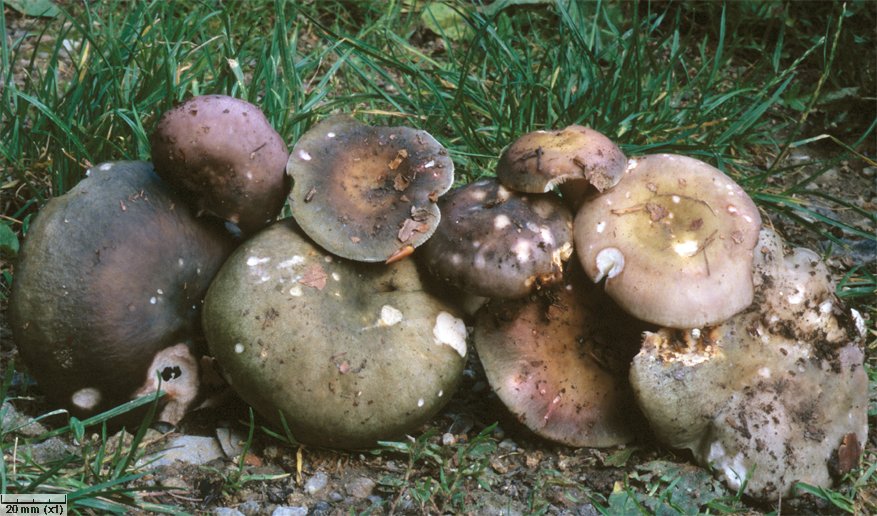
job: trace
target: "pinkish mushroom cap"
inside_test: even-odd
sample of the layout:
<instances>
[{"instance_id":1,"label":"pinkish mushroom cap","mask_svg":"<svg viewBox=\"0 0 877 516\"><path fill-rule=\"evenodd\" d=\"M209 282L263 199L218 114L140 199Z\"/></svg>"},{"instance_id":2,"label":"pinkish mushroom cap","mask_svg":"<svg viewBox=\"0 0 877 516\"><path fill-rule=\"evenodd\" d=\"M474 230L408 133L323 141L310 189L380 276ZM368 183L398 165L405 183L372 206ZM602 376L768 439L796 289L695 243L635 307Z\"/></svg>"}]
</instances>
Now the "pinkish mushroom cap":
<instances>
[{"instance_id":1,"label":"pinkish mushroom cap","mask_svg":"<svg viewBox=\"0 0 877 516\"><path fill-rule=\"evenodd\" d=\"M455 189L438 202L444 216L435 233L418 254L432 274L459 288L477 296L504 298L522 297L540 288L561 282L563 278L563 265L572 253L572 215L554 194L520 194L507 189L492 179L485 179Z\"/></svg>"},{"instance_id":2,"label":"pinkish mushroom cap","mask_svg":"<svg viewBox=\"0 0 877 516\"><path fill-rule=\"evenodd\" d=\"M620 310L611 299L589 282L581 272L574 276L574 281L523 300L492 300L479 312L474 331L474 341L490 384L506 406L521 422L538 435L567 445L605 447L632 441L636 427L643 427L626 378L629 361L638 348L643 325Z\"/></svg>"},{"instance_id":3,"label":"pinkish mushroom cap","mask_svg":"<svg viewBox=\"0 0 877 516\"><path fill-rule=\"evenodd\" d=\"M579 196L591 185L599 191L604 191L620 181L627 165L627 159L617 145L604 135L590 128L577 125L573 125L560 130L531 132L520 137L503 152L497 168L497 177L504 186L517 191L531 193L545 193L560 185L566 186L565 196Z\"/></svg>"},{"instance_id":4,"label":"pinkish mushroom cap","mask_svg":"<svg viewBox=\"0 0 877 516\"><path fill-rule=\"evenodd\" d=\"M294 182L290 200L293 215L304 232L326 250L340 257L366 262L385 261L419 246L431 236L439 222L441 215L435 203L452 185L454 166L446 150L427 132L404 127L374 127L362 124L347 116L336 116L325 120L312 128L299 140L289 158L287 172Z\"/></svg>"},{"instance_id":5,"label":"pinkish mushroom cap","mask_svg":"<svg viewBox=\"0 0 877 516\"><path fill-rule=\"evenodd\" d=\"M286 145L258 107L243 100L221 95L207 95L192 98L163 114L151 138L152 156L157 173L171 185L193 198L195 208L200 212L210 213L238 225L244 232L251 233L275 220L282 208L289 190L289 183L284 172L289 153Z\"/></svg>"},{"instance_id":6,"label":"pinkish mushroom cap","mask_svg":"<svg viewBox=\"0 0 877 516\"><path fill-rule=\"evenodd\" d=\"M742 188L717 169L701 161L683 156L663 154L634 158L622 181L613 188L584 202L574 221L576 251L589 277L596 282L605 280L605 289L621 306L640 319L667 327L692 328L718 323L741 311L753 301L752 272L753 252L761 222L757 208Z\"/></svg>"}]
</instances>

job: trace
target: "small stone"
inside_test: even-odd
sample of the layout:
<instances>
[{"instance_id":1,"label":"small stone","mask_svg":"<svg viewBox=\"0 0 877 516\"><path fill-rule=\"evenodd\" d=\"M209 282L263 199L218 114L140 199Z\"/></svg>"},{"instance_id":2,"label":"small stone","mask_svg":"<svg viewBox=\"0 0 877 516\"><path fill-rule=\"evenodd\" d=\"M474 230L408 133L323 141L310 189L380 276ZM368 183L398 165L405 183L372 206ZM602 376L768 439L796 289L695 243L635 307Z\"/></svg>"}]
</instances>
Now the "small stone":
<instances>
[{"instance_id":1,"label":"small stone","mask_svg":"<svg viewBox=\"0 0 877 516\"><path fill-rule=\"evenodd\" d=\"M518 449L518 445L514 441L510 439L503 439L498 445L498 447L504 449L504 450L515 451Z\"/></svg>"},{"instance_id":2,"label":"small stone","mask_svg":"<svg viewBox=\"0 0 877 516\"><path fill-rule=\"evenodd\" d=\"M457 440L455 436L451 433L444 433L442 436L442 444L445 446L451 446L455 444L456 444Z\"/></svg>"},{"instance_id":3,"label":"small stone","mask_svg":"<svg viewBox=\"0 0 877 516\"><path fill-rule=\"evenodd\" d=\"M346 492L351 496L358 499L364 499L370 496L376 484L373 480L367 477L358 477L346 483L345 488Z\"/></svg>"},{"instance_id":4,"label":"small stone","mask_svg":"<svg viewBox=\"0 0 877 516\"><path fill-rule=\"evenodd\" d=\"M25 415L19 413L10 402L4 402L0 408L0 426L6 432L13 431L21 435L29 437L36 437L46 432L46 428L40 423Z\"/></svg>"},{"instance_id":5,"label":"small stone","mask_svg":"<svg viewBox=\"0 0 877 516\"><path fill-rule=\"evenodd\" d=\"M29 453L33 461L38 464L47 464L59 461L74 453L74 449L61 439L57 437L52 437L42 442L29 446L25 448L25 453Z\"/></svg>"},{"instance_id":6,"label":"small stone","mask_svg":"<svg viewBox=\"0 0 877 516\"><path fill-rule=\"evenodd\" d=\"M863 168L862 172L865 177L874 177L877 172L877 167L866 167L864 168Z\"/></svg>"},{"instance_id":7,"label":"small stone","mask_svg":"<svg viewBox=\"0 0 877 516\"><path fill-rule=\"evenodd\" d=\"M238 510L246 516L255 516L261 513L261 506L258 501L254 500L248 500L238 505Z\"/></svg>"},{"instance_id":8,"label":"small stone","mask_svg":"<svg viewBox=\"0 0 877 516\"><path fill-rule=\"evenodd\" d=\"M380 507L383 503L383 498L377 495L372 495L367 497L371 504L376 507Z\"/></svg>"},{"instance_id":9,"label":"small stone","mask_svg":"<svg viewBox=\"0 0 877 516\"><path fill-rule=\"evenodd\" d=\"M161 485L164 489L171 490L180 490L185 491L189 489L187 481L180 477L173 476L161 480Z\"/></svg>"},{"instance_id":10,"label":"small stone","mask_svg":"<svg viewBox=\"0 0 877 516\"><path fill-rule=\"evenodd\" d=\"M217 440L211 437L183 435L170 440L167 445L166 449L140 459L137 465L144 466L157 467L170 465L177 461L196 465L200 465L225 456Z\"/></svg>"},{"instance_id":11,"label":"small stone","mask_svg":"<svg viewBox=\"0 0 877 516\"><path fill-rule=\"evenodd\" d=\"M215 516L244 516L244 514L238 510L233 508L225 507L220 507L214 509L212 513Z\"/></svg>"},{"instance_id":12,"label":"small stone","mask_svg":"<svg viewBox=\"0 0 877 516\"><path fill-rule=\"evenodd\" d=\"M324 489L328 483L328 476L323 471L318 471L307 480L304 487L305 491L310 495L313 495Z\"/></svg>"},{"instance_id":13,"label":"small stone","mask_svg":"<svg viewBox=\"0 0 877 516\"><path fill-rule=\"evenodd\" d=\"M344 496L340 494L340 493L336 491L332 491L329 495L329 499L334 502L339 502L343 500L344 500Z\"/></svg>"},{"instance_id":14,"label":"small stone","mask_svg":"<svg viewBox=\"0 0 877 516\"><path fill-rule=\"evenodd\" d=\"M332 510L332 506L327 502L322 500L315 503L311 508L311 513L315 516L327 516Z\"/></svg>"},{"instance_id":15,"label":"small stone","mask_svg":"<svg viewBox=\"0 0 877 516\"><path fill-rule=\"evenodd\" d=\"M277 506L270 515L275 516L307 516L308 512L308 508L303 506Z\"/></svg>"}]
</instances>

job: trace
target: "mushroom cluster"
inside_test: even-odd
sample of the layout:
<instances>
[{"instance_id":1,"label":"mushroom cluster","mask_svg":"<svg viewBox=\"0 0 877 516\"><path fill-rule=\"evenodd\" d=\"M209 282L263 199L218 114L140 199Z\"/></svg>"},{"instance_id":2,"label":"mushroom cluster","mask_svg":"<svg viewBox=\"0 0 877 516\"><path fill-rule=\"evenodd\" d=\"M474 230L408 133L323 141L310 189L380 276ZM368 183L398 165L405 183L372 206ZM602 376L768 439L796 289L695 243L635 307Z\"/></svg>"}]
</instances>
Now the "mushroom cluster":
<instances>
[{"instance_id":1,"label":"mushroom cluster","mask_svg":"<svg viewBox=\"0 0 877 516\"><path fill-rule=\"evenodd\" d=\"M33 225L22 252L11 303L13 331L21 353L50 398L83 416L158 388L168 391L161 418L175 423L198 402L202 355L209 351L232 389L267 418L310 445L358 449L414 431L445 405L460 382L471 338L495 394L521 423L542 437L571 446L612 446L635 440L647 426L667 446L686 449L730 486L762 500L791 495L797 480L825 487L854 465L866 436L867 379L863 369L861 316L843 307L818 256L804 249L787 252L780 237L763 227L757 207L740 186L716 168L690 157L666 154L627 158L608 137L582 126L525 134L502 151L495 177L452 188L455 168L446 149L430 134L413 128L367 126L345 115L327 118L305 133L290 151L256 105L216 95L190 99L162 116L151 139L154 164L123 162L99 165L70 193L48 203ZM287 201L293 217L276 220Z\"/></svg>"}]
</instances>

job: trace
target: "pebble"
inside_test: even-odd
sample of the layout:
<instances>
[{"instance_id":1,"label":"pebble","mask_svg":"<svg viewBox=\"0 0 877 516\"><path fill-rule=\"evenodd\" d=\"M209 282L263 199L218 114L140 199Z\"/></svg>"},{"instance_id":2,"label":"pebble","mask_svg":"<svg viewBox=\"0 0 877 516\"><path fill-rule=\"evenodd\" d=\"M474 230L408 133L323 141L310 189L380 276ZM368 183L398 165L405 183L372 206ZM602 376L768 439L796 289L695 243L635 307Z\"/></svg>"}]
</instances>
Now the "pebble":
<instances>
[{"instance_id":1,"label":"pebble","mask_svg":"<svg viewBox=\"0 0 877 516\"><path fill-rule=\"evenodd\" d=\"M246 516L258 516L261 512L261 506L258 501L254 500L248 500L238 505L238 510Z\"/></svg>"},{"instance_id":2,"label":"pebble","mask_svg":"<svg viewBox=\"0 0 877 516\"><path fill-rule=\"evenodd\" d=\"M344 500L344 496L340 494L340 493L336 491L332 491L329 495L329 499L334 502L339 502L343 500Z\"/></svg>"},{"instance_id":3,"label":"pebble","mask_svg":"<svg viewBox=\"0 0 877 516\"><path fill-rule=\"evenodd\" d=\"M345 484L345 491L351 496L358 499L364 499L369 497L377 484L371 479L367 477L358 477Z\"/></svg>"},{"instance_id":4,"label":"pebble","mask_svg":"<svg viewBox=\"0 0 877 516\"><path fill-rule=\"evenodd\" d=\"M451 433L447 432L449 433L444 433L442 436L442 444L445 446L451 446L455 444L456 444L457 440L455 436Z\"/></svg>"},{"instance_id":5,"label":"pebble","mask_svg":"<svg viewBox=\"0 0 877 516\"><path fill-rule=\"evenodd\" d=\"M515 451L518 449L518 445L512 440L507 438L502 440L498 445L498 447L504 449L504 450Z\"/></svg>"},{"instance_id":6,"label":"pebble","mask_svg":"<svg viewBox=\"0 0 877 516\"><path fill-rule=\"evenodd\" d=\"M864 167L862 171L866 178L867 177L874 177L877 172L877 167Z\"/></svg>"},{"instance_id":7,"label":"pebble","mask_svg":"<svg viewBox=\"0 0 877 516\"><path fill-rule=\"evenodd\" d=\"M324 489L328 483L328 476L323 471L318 471L308 479L305 484L304 489L309 495L313 495Z\"/></svg>"},{"instance_id":8,"label":"pebble","mask_svg":"<svg viewBox=\"0 0 877 516\"><path fill-rule=\"evenodd\" d=\"M225 456L217 440L211 437L193 436L183 435L170 440L167 444L166 449L142 458L138 462L138 466L160 467L170 465L177 461L196 465L200 465Z\"/></svg>"},{"instance_id":9,"label":"pebble","mask_svg":"<svg viewBox=\"0 0 877 516\"><path fill-rule=\"evenodd\" d=\"M308 508L304 506L277 506L271 514L273 516L307 516L308 512Z\"/></svg>"},{"instance_id":10,"label":"pebble","mask_svg":"<svg viewBox=\"0 0 877 516\"><path fill-rule=\"evenodd\" d=\"M322 500L317 502L313 505L311 509L311 513L315 516L327 516L332 510L332 506L327 502Z\"/></svg>"},{"instance_id":11,"label":"pebble","mask_svg":"<svg viewBox=\"0 0 877 516\"><path fill-rule=\"evenodd\" d=\"M171 490L181 490L185 491L189 489L187 481L180 477L174 476L170 476L172 477L165 478L161 480L161 486L166 489Z\"/></svg>"},{"instance_id":12,"label":"pebble","mask_svg":"<svg viewBox=\"0 0 877 516\"><path fill-rule=\"evenodd\" d=\"M0 423L5 432L14 431L19 434L29 437L36 437L41 435L47 431L43 425L29 417L21 414L16 410L12 404L8 402L4 402L0 408L0 415L2 415L2 419Z\"/></svg>"},{"instance_id":13,"label":"pebble","mask_svg":"<svg viewBox=\"0 0 877 516\"><path fill-rule=\"evenodd\" d=\"M59 461L74 453L74 449L61 439L57 437L52 437L42 442L25 447L25 453L29 453L33 461L38 464L46 464Z\"/></svg>"},{"instance_id":14,"label":"pebble","mask_svg":"<svg viewBox=\"0 0 877 516\"><path fill-rule=\"evenodd\" d=\"M215 508L212 513L215 516L245 516L243 513L236 509L227 507L222 507L218 508Z\"/></svg>"}]
</instances>

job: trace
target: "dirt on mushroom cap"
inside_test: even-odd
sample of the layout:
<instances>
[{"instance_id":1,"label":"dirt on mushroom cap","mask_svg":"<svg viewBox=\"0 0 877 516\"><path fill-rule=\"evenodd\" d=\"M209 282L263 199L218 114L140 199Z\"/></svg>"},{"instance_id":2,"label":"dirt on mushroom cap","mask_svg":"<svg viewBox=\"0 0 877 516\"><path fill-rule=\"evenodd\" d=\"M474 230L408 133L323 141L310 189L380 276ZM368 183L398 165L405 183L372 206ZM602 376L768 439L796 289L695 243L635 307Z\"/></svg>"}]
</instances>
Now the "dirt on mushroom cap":
<instances>
[{"instance_id":1,"label":"dirt on mushroom cap","mask_svg":"<svg viewBox=\"0 0 877 516\"><path fill-rule=\"evenodd\" d=\"M504 186L517 191L532 193L542 193L550 191L554 186L571 181L583 181L594 186L600 192L617 184L625 170L627 159L618 147L604 135L588 127L573 125L560 130L548 131L537 131L525 134L512 143L502 154L497 169L497 177Z\"/></svg>"},{"instance_id":2,"label":"dirt on mushroom cap","mask_svg":"<svg viewBox=\"0 0 877 516\"><path fill-rule=\"evenodd\" d=\"M435 233L418 255L435 276L474 295L501 298L516 298L563 281L564 264L572 253L572 215L556 196L549 194L521 194L507 189L494 180L486 179L457 188L440 200L443 219Z\"/></svg>"},{"instance_id":3,"label":"dirt on mushroom cap","mask_svg":"<svg viewBox=\"0 0 877 516\"><path fill-rule=\"evenodd\" d=\"M701 330L665 330L647 335L642 352L635 357L630 377L640 404L660 440L674 447L690 448L700 464L711 467L734 490L746 485L745 493L757 498L772 500L789 496L796 481L828 488L852 464L837 457L845 443L863 443L867 435L867 376L864 371L861 335L855 327L853 314L842 309L826 277L815 273L819 263L800 264L795 252L784 258L782 245L762 231L757 272L759 288L753 307L718 326ZM800 278L811 279L802 291L786 289ZM789 296L798 310L788 311ZM819 320L820 329L812 328L813 320Z\"/></svg>"},{"instance_id":4,"label":"dirt on mushroom cap","mask_svg":"<svg viewBox=\"0 0 877 516\"><path fill-rule=\"evenodd\" d=\"M297 143L288 159L287 172L294 182L290 200L293 215L303 230L318 244L335 255L354 260L371 262L387 260L406 247L416 248L431 236L441 217L436 201L453 183L454 166L446 150L427 132L404 127L374 127L362 124L347 116L334 116L312 127Z\"/></svg>"}]
</instances>

